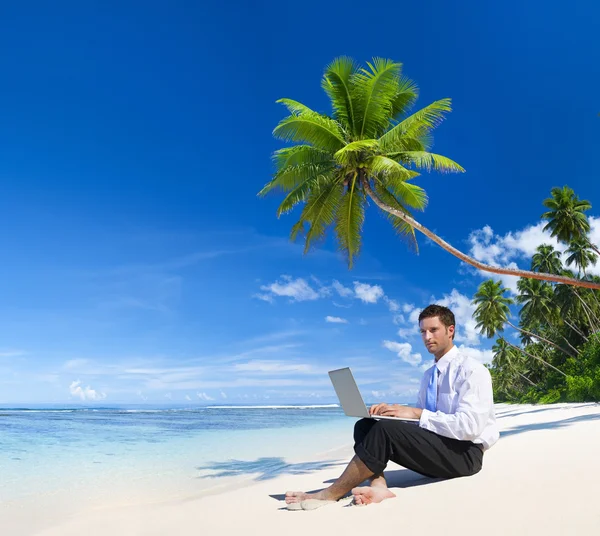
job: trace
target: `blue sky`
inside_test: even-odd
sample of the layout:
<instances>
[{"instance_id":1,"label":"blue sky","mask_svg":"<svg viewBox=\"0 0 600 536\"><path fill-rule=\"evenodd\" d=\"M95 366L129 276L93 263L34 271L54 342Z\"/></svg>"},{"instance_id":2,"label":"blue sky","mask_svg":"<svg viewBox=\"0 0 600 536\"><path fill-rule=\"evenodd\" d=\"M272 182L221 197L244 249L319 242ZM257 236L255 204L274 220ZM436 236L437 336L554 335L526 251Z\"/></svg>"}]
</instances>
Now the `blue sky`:
<instances>
[{"instance_id":1,"label":"blue sky","mask_svg":"<svg viewBox=\"0 0 600 536\"><path fill-rule=\"evenodd\" d=\"M331 240L307 256L287 239L295 215L275 218L278 196L258 200L256 194L272 174L270 154L282 145L270 133L286 111L274 102L287 96L325 113L331 111L319 82L325 66L338 55L350 55L362 63L377 55L404 63L404 73L420 85L419 106L450 96L455 110L435 133L435 151L455 159L468 171L461 175L423 175L418 182L429 192L429 207L417 219L454 245L488 262L528 266L527 256L545 239L538 220L551 187L567 184L593 204L599 196L597 152L600 140L600 45L596 37L600 7L587 2L567 10L561 2L506 2L493 4L468 0L459 4L440 1L368 7L364 2L283 4L266 2L203 6L193 2L49 3L5 5L0 23L1 71L0 168L3 260L0 269L0 403L326 403L334 401L326 370L351 365L368 400L413 401L422 370L430 361L415 330L418 310L434 300L451 306L458 315L458 344L483 362L491 360L490 342L477 336L471 317L470 299L484 277L419 236L420 256L409 252L373 206L367 213L363 251L353 270L349 272ZM600 211L592 209L593 240L600 244Z\"/></svg>"}]
</instances>

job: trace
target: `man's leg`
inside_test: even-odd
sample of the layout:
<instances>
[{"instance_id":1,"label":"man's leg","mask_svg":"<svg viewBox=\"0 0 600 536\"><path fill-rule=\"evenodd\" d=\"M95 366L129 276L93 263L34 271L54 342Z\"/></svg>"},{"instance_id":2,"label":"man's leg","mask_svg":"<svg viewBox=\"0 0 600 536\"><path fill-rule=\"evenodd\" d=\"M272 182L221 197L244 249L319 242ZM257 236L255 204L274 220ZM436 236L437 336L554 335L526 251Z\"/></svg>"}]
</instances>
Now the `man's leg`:
<instances>
[{"instance_id":1,"label":"man's leg","mask_svg":"<svg viewBox=\"0 0 600 536\"><path fill-rule=\"evenodd\" d=\"M354 491L359 484L370 478L371 484L376 490L375 497L378 502L386 498L396 497L388 488L382 471L375 473L366 466L358 456L354 456L340 477L329 487L319 492L311 494L302 492L286 492L286 503L300 502L307 499L334 500L338 500L350 491ZM372 419L362 419L356 423L354 431L355 446L360 443L369 432L376 421Z\"/></svg>"},{"instance_id":2,"label":"man's leg","mask_svg":"<svg viewBox=\"0 0 600 536\"><path fill-rule=\"evenodd\" d=\"M325 489L316 493L311 494L302 492L287 492L285 500L287 504L298 502L308 499L316 499L337 501L365 480L373 476L373 472L362 462L358 456L354 456L342 474L332 485ZM395 496L386 487L384 492L383 489L379 493L384 499L383 495L386 495L385 491L389 492L387 495L391 497Z\"/></svg>"}]
</instances>

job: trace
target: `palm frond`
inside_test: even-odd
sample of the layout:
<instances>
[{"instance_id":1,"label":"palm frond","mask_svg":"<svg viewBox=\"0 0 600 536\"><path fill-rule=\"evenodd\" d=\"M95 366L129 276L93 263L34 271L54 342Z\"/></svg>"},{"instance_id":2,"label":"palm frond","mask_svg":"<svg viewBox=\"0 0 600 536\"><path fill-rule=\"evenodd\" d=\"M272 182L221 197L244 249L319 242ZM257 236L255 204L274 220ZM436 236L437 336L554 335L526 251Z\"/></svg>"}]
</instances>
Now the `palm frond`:
<instances>
[{"instance_id":1,"label":"palm frond","mask_svg":"<svg viewBox=\"0 0 600 536\"><path fill-rule=\"evenodd\" d=\"M427 205L428 201L428 197L425 190L419 186L411 183L406 180L399 180L392 178L388 178L387 180L383 179L382 183L399 201L403 206L422 211Z\"/></svg>"},{"instance_id":2,"label":"palm frond","mask_svg":"<svg viewBox=\"0 0 600 536\"><path fill-rule=\"evenodd\" d=\"M300 115L304 113L322 115L317 112L313 110L305 105L297 101L287 98L283 98L276 101L276 103L284 104L291 114L296 115Z\"/></svg>"},{"instance_id":3,"label":"palm frond","mask_svg":"<svg viewBox=\"0 0 600 536\"><path fill-rule=\"evenodd\" d=\"M395 145L398 140L403 137L418 137L425 135L439 124L444 118L444 114L451 111L451 99L440 99L414 113L400 122L380 137L380 145L384 151L395 150Z\"/></svg>"},{"instance_id":4,"label":"palm frond","mask_svg":"<svg viewBox=\"0 0 600 536\"><path fill-rule=\"evenodd\" d=\"M311 177L303 181L290 191L277 209L277 217L279 217L283 214L291 211L297 204L306 200L309 196L311 192L318 190L323 187L332 182L332 177L327 175L316 175L318 176Z\"/></svg>"},{"instance_id":5,"label":"palm frond","mask_svg":"<svg viewBox=\"0 0 600 536\"><path fill-rule=\"evenodd\" d=\"M357 66L351 58L343 56L335 59L331 64L327 66L322 82L322 87L331 99L335 118L340 122L345 125L350 132L354 132L354 109L352 99L352 77L357 70Z\"/></svg>"},{"instance_id":6,"label":"palm frond","mask_svg":"<svg viewBox=\"0 0 600 536\"><path fill-rule=\"evenodd\" d=\"M341 184L341 179L337 181L329 181L320 188L312 190L309 195L306 204L300 218L300 220L309 224L309 228L306 233L304 254L308 252L311 245L324 237L326 229L332 224L343 194L343 188Z\"/></svg>"},{"instance_id":7,"label":"palm frond","mask_svg":"<svg viewBox=\"0 0 600 536\"><path fill-rule=\"evenodd\" d=\"M337 163L344 165L355 163L357 163L361 160L364 160L364 153L367 152L373 153L378 147L378 141L374 139L366 139L364 140L360 140L349 143L339 150L333 155Z\"/></svg>"},{"instance_id":8,"label":"palm frond","mask_svg":"<svg viewBox=\"0 0 600 536\"><path fill-rule=\"evenodd\" d=\"M457 163L450 159L441 155L424 151L407 151L403 153L403 157L414 164L418 168L423 168L429 171L433 168L437 171L442 172L465 172L464 168Z\"/></svg>"},{"instance_id":9,"label":"palm frond","mask_svg":"<svg viewBox=\"0 0 600 536\"><path fill-rule=\"evenodd\" d=\"M391 118L395 118L401 115L405 115L410 108L418 98L418 88L415 82L405 77L400 77L398 81L397 92L392 101L391 106Z\"/></svg>"},{"instance_id":10,"label":"palm frond","mask_svg":"<svg viewBox=\"0 0 600 536\"><path fill-rule=\"evenodd\" d=\"M277 170L281 170L290 166L309 164L320 164L328 162L334 163L329 152L320 150L310 145L295 145L290 147L286 147L275 151L272 157L274 163Z\"/></svg>"},{"instance_id":11,"label":"palm frond","mask_svg":"<svg viewBox=\"0 0 600 536\"><path fill-rule=\"evenodd\" d=\"M387 128L392 117L392 103L397 93L398 80L402 64L376 57L372 63L367 63L369 69L362 69L353 75L353 101L356 105L355 110L356 123L354 133L360 139L377 137Z\"/></svg>"},{"instance_id":12,"label":"palm frond","mask_svg":"<svg viewBox=\"0 0 600 536\"><path fill-rule=\"evenodd\" d=\"M324 151L336 151L345 145L343 133L337 122L332 119L325 116L309 110L295 113L281 120L273 132L274 136L287 141L306 142Z\"/></svg>"},{"instance_id":13,"label":"palm frond","mask_svg":"<svg viewBox=\"0 0 600 536\"><path fill-rule=\"evenodd\" d=\"M409 170L396 161L386 156L375 156L366 161L366 166L370 174L374 176L378 176L380 175L388 177L392 177L398 180L407 180L419 175L419 173L413 170Z\"/></svg>"},{"instance_id":14,"label":"palm frond","mask_svg":"<svg viewBox=\"0 0 600 536\"><path fill-rule=\"evenodd\" d=\"M361 244L361 233L364 220L364 194L358 187L356 177L349 184L348 189L339 206L336 215L336 225L335 229L338 240L339 248L346 256L349 268L353 266L353 258L359 253Z\"/></svg>"},{"instance_id":15,"label":"palm frond","mask_svg":"<svg viewBox=\"0 0 600 536\"><path fill-rule=\"evenodd\" d=\"M275 190L279 190L285 192L295 189L304 183L320 175L326 175L332 171L336 167L331 164L322 165L308 163L303 165L295 165L286 167L278 172L271 181L269 181L257 195L262 197Z\"/></svg>"}]
</instances>

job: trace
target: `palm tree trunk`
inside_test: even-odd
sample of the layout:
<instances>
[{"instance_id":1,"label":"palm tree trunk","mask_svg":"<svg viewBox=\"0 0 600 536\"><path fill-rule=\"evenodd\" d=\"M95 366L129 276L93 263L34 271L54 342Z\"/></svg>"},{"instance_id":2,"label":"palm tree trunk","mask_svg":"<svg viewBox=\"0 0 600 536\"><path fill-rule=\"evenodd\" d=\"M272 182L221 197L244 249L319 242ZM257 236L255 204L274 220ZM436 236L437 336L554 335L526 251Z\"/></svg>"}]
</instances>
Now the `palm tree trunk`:
<instances>
[{"instance_id":1,"label":"palm tree trunk","mask_svg":"<svg viewBox=\"0 0 600 536\"><path fill-rule=\"evenodd\" d=\"M416 229L447 251L461 260L481 270L497 274L507 275L549 281L595 289L600 289L600 283L595 283L588 281L575 279L563 276L556 275L510 268L494 267L485 264L463 253L455 248L415 220L410 216L401 211L387 205L377 197L371 188L368 180L364 180L362 183L366 193L375 203L379 208L397 217L415 229Z\"/></svg>"},{"instance_id":2,"label":"palm tree trunk","mask_svg":"<svg viewBox=\"0 0 600 536\"><path fill-rule=\"evenodd\" d=\"M574 349L577 353L573 354L561 347L555 343L541 336L513 325L510 321L506 320L506 323L514 329L520 332L543 341L557 349L562 352L566 353L572 357L576 357L579 352Z\"/></svg>"},{"instance_id":3,"label":"palm tree trunk","mask_svg":"<svg viewBox=\"0 0 600 536\"><path fill-rule=\"evenodd\" d=\"M579 295L575 289L571 288L571 290L577 297L580 301L582 305L582 307L590 325L590 327L594 332L598 331L597 325L595 325L590 316L589 311L588 313L589 308L586 303L584 299Z\"/></svg>"},{"instance_id":4,"label":"palm tree trunk","mask_svg":"<svg viewBox=\"0 0 600 536\"><path fill-rule=\"evenodd\" d=\"M538 360L547 366L551 368L566 377L567 375L554 366L539 357L529 353L522 349L514 345L505 339L506 344L517 350L527 356L535 359Z\"/></svg>"},{"instance_id":5,"label":"palm tree trunk","mask_svg":"<svg viewBox=\"0 0 600 536\"><path fill-rule=\"evenodd\" d=\"M568 320L563 319L563 322L570 328L582 337L586 342L589 340L578 328L567 321Z\"/></svg>"},{"instance_id":6,"label":"palm tree trunk","mask_svg":"<svg viewBox=\"0 0 600 536\"><path fill-rule=\"evenodd\" d=\"M542 316L548 326L551 330L556 332L572 350L576 352L577 355L581 354L580 353L577 349L572 346L569 341L565 336L560 333L558 326L556 326L550 321L546 315L546 314L542 313Z\"/></svg>"}]
</instances>

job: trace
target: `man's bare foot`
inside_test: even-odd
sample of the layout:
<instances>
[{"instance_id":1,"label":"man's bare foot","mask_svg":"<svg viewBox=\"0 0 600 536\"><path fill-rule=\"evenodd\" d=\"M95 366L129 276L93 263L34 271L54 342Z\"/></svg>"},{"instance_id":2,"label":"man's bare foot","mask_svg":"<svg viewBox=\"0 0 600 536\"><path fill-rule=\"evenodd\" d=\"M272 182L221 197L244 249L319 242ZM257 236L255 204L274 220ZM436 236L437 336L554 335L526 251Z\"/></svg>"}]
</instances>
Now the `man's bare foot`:
<instances>
[{"instance_id":1,"label":"man's bare foot","mask_svg":"<svg viewBox=\"0 0 600 536\"><path fill-rule=\"evenodd\" d=\"M325 496L323 492L312 493L298 492L294 492L288 491L285 495L285 501L287 504L296 503L309 499L313 499L328 500L329 498Z\"/></svg>"},{"instance_id":2,"label":"man's bare foot","mask_svg":"<svg viewBox=\"0 0 600 536\"><path fill-rule=\"evenodd\" d=\"M359 487L352 489L352 493L355 505L367 505L373 503L379 503L388 498L393 498L397 496L387 488L377 486L373 487Z\"/></svg>"}]
</instances>

